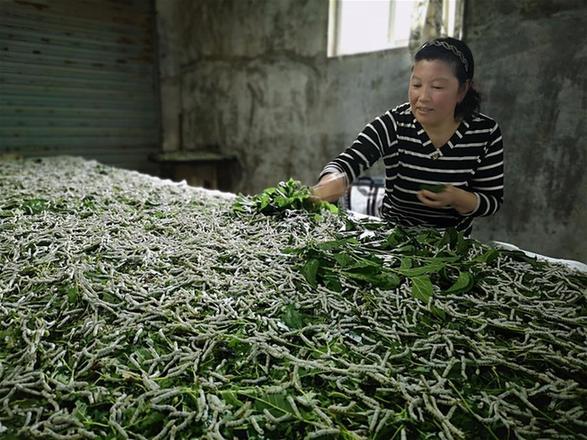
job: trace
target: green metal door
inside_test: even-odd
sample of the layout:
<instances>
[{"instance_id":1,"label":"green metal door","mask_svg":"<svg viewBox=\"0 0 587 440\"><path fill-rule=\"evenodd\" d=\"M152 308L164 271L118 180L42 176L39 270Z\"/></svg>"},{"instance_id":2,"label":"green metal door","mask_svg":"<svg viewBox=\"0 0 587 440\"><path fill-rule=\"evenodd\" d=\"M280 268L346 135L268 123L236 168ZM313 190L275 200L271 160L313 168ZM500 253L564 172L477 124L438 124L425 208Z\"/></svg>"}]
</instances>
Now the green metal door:
<instances>
[{"instance_id":1,"label":"green metal door","mask_svg":"<svg viewBox=\"0 0 587 440\"><path fill-rule=\"evenodd\" d=\"M155 14L153 1L146 0L0 0L0 153L15 153L26 156L39 156L67 154L92 158L104 163L149 172L155 169L149 161L147 155L159 151L160 137L159 108L155 45Z\"/></svg>"}]
</instances>

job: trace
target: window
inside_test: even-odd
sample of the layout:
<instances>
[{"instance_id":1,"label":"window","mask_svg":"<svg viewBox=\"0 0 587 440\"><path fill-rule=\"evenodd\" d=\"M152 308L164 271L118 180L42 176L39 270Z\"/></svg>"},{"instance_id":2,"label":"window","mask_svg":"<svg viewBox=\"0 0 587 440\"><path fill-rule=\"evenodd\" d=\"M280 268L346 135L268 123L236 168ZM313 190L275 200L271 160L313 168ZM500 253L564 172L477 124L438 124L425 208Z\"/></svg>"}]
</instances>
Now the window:
<instances>
[{"instance_id":1,"label":"window","mask_svg":"<svg viewBox=\"0 0 587 440\"><path fill-rule=\"evenodd\" d=\"M420 20L418 8L420 2L416 0L330 0L328 44L328 57L370 52L408 46L412 24L416 20ZM442 25L441 34L455 36L455 20L457 9L457 0L443 0L442 5Z\"/></svg>"}]
</instances>

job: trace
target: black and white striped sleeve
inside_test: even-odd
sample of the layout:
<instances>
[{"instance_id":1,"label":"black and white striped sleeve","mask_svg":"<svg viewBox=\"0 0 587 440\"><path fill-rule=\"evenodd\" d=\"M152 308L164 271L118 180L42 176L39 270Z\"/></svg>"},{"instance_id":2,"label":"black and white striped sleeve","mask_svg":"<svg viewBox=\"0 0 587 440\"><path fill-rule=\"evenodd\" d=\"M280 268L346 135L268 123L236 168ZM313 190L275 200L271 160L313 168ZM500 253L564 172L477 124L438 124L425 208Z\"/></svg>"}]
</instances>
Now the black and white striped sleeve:
<instances>
[{"instance_id":1,"label":"black and white striped sleeve","mask_svg":"<svg viewBox=\"0 0 587 440\"><path fill-rule=\"evenodd\" d=\"M496 123L490 134L485 153L480 162L471 181L470 189L476 196L478 201L476 209L468 215L479 217L493 215L499 210L503 201L504 177L503 144L501 131L499 127Z\"/></svg>"},{"instance_id":2,"label":"black and white striped sleeve","mask_svg":"<svg viewBox=\"0 0 587 440\"><path fill-rule=\"evenodd\" d=\"M377 118L366 126L359 134L353 144L332 161L327 164L320 174L320 178L329 173L340 172L345 174L349 184L354 180L361 175L384 155L384 151L389 147L390 139L395 139L396 135L395 128L395 123L389 111L386 115Z\"/></svg>"}]
</instances>

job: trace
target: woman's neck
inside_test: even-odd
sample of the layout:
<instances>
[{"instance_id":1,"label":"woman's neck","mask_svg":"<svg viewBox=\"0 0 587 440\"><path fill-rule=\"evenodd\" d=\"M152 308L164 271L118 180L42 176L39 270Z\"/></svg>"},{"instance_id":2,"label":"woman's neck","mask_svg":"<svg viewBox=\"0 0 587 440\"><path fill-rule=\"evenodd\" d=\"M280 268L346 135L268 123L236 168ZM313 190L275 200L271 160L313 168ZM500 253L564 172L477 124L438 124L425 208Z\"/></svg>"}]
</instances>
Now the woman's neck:
<instances>
[{"instance_id":1,"label":"woman's neck","mask_svg":"<svg viewBox=\"0 0 587 440\"><path fill-rule=\"evenodd\" d=\"M445 144L453 135L459 126L460 124L460 120L448 120L447 122L440 125L427 125L421 124L430 139L437 149Z\"/></svg>"}]
</instances>

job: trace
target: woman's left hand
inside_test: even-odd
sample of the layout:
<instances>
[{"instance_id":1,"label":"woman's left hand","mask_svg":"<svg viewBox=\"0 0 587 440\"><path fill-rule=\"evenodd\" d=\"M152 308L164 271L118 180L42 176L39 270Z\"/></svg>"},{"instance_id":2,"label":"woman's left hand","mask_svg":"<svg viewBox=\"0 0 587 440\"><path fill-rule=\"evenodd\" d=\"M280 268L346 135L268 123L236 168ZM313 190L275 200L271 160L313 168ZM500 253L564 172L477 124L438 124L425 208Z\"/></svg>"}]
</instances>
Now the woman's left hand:
<instances>
[{"instance_id":1,"label":"woman's left hand","mask_svg":"<svg viewBox=\"0 0 587 440\"><path fill-rule=\"evenodd\" d=\"M439 193L427 190L420 190L417 194L418 199L425 205L432 208L440 208L449 207L453 205L455 196L454 191L456 188L451 185L446 185L445 189Z\"/></svg>"},{"instance_id":2,"label":"woman's left hand","mask_svg":"<svg viewBox=\"0 0 587 440\"><path fill-rule=\"evenodd\" d=\"M450 185L446 185L444 191L437 193L427 190L420 190L417 194L417 198L425 205L432 208L438 208L451 207L453 208L463 215L470 213L474 210L477 204L477 197L472 193Z\"/></svg>"}]
</instances>

